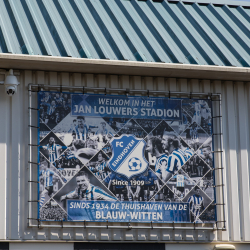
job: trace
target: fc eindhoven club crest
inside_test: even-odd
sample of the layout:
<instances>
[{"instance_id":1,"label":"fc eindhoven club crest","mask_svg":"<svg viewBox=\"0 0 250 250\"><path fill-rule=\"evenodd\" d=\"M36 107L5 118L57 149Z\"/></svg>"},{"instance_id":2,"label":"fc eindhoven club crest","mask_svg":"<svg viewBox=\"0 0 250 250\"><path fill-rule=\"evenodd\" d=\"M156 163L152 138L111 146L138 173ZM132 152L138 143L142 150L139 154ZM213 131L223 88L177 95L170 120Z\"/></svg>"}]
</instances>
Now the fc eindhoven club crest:
<instances>
[{"instance_id":1,"label":"fc eindhoven club crest","mask_svg":"<svg viewBox=\"0 0 250 250\"><path fill-rule=\"evenodd\" d=\"M110 169L118 174L124 175L129 179L134 176L138 175L142 173L147 169L149 164L144 156L144 148L146 143L143 139L139 139L132 135L123 135L119 137L113 138L110 142L112 149L112 156L108 163Z\"/></svg>"}]
</instances>

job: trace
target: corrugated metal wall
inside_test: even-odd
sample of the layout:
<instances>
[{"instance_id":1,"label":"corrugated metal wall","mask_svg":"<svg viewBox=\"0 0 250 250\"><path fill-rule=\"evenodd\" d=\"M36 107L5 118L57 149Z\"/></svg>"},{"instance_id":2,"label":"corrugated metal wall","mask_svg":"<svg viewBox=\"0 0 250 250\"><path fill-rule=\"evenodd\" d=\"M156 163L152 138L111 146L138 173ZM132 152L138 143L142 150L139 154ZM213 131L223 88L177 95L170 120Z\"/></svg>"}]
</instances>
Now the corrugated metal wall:
<instances>
[{"instance_id":1,"label":"corrugated metal wall","mask_svg":"<svg viewBox=\"0 0 250 250\"><path fill-rule=\"evenodd\" d=\"M48 72L39 71L35 72L29 71L21 71L19 77L21 84L18 88L18 93L10 99L3 90L4 86L0 86L0 154L1 164L0 187L1 202L0 211L0 239L15 240L52 240L117 241L175 241L202 242L219 241L250 242L250 233L249 172L250 135L249 130L250 116L248 111L250 104L250 82L215 81L192 79L185 79L130 76L79 74ZM207 231L197 230L193 231L177 230L164 230L156 229L152 230L136 229L128 230L114 229L88 229L80 228L76 229L32 228L27 228L28 206L28 181L29 177L28 158L29 129L28 124L28 83L40 84L106 87L174 91L191 92L205 92L222 93L223 131L223 157L225 168L224 176L225 192L226 231ZM216 158L216 162L218 165L220 159ZM214 111L218 114L217 107Z\"/></svg>"},{"instance_id":2,"label":"corrugated metal wall","mask_svg":"<svg viewBox=\"0 0 250 250\"><path fill-rule=\"evenodd\" d=\"M148 0L12 0L0 0L0 53L5 53L85 58L119 60L176 63L207 65L213 65L249 67L250 63L250 4L246 2L233 2L227 1L227 4L206 3L202 0L196 2L191 0L186 1Z\"/></svg>"}]
</instances>

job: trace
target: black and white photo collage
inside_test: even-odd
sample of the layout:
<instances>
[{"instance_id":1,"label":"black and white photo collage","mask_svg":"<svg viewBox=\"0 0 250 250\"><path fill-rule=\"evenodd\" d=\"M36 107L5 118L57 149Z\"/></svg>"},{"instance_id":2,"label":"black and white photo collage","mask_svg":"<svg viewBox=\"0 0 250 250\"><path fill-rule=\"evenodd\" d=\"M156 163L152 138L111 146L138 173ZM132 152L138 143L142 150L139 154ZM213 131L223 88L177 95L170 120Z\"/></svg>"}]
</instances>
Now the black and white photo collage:
<instances>
[{"instance_id":1,"label":"black and white photo collage","mask_svg":"<svg viewBox=\"0 0 250 250\"><path fill-rule=\"evenodd\" d=\"M172 120L125 118L102 117L76 116L71 116L71 94L54 92L38 92L39 106L39 141L39 213L39 220L70 220L66 211L67 199L120 201L143 202L188 202L189 204L191 222L203 223L207 222L211 223L216 220L215 205L212 142L212 109L210 100L182 99L182 119L178 121ZM141 175L134 177L128 181L124 176L111 171L108 165L108 161L112 156L112 148L109 142L113 137L118 137L125 134L132 135L145 141L145 157L149 164L148 169Z\"/></svg>"}]
</instances>

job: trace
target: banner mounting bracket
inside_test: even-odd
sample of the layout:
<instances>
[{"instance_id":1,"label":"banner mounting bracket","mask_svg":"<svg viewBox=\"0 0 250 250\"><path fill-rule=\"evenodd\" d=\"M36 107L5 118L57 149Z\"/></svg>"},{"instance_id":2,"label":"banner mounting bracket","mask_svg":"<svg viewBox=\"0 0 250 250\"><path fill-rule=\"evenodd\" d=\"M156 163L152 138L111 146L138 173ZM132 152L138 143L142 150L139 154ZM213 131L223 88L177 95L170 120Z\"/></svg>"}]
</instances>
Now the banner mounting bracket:
<instances>
[{"instance_id":1,"label":"banner mounting bracket","mask_svg":"<svg viewBox=\"0 0 250 250\"><path fill-rule=\"evenodd\" d=\"M130 221L128 223L128 229L131 230L132 228Z\"/></svg>"}]
</instances>

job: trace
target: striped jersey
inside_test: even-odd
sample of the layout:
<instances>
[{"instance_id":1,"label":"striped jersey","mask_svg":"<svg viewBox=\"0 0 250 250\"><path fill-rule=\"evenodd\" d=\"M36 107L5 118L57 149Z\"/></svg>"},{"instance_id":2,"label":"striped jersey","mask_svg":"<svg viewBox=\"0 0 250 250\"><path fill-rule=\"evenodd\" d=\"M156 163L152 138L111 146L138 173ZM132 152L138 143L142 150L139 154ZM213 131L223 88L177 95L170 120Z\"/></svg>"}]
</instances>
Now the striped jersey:
<instances>
[{"instance_id":1,"label":"striped jersey","mask_svg":"<svg viewBox=\"0 0 250 250\"><path fill-rule=\"evenodd\" d=\"M167 171L173 174L181 168L187 160L186 156L185 158L185 153L180 149L175 149L170 155L168 159Z\"/></svg>"},{"instance_id":2,"label":"striped jersey","mask_svg":"<svg viewBox=\"0 0 250 250\"><path fill-rule=\"evenodd\" d=\"M187 177L181 174L178 174L172 177L172 178L176 179L176 187L184 187L185 185L185 180L187 180Z\"/></svg>"},{"instance_id":3,"label":"striped jersey","mask_svg":"<svg viewBox=\"0 0 250 250\"><path fill-rule=\"evenodd\" d=\"M110 173L106 171L106 169L107 165L105 161L103 161L103 162L99 164L99 162L97 166L96 165L97 172L95 174L96 177L102 180L104 180L109 174ZM102 173L99 172L102 171Z\"/></svg>"},{"instance_id":4,"label":"striped jersey","mask_svg":"<svg viewBox=\"0 0 250 250\"><path fill-rule=\"evenodd\" d=\"M66 146L62 146L57 144L51 144L53 145L48 144L45 146L41 146L43 149L48 150L49 157L49 161L52 162L54 162L60 155L60 151L61 149L65 149L67 148Z\"/></svg>"},{"instance_id":5,"label":"striped jersey","mask_svg":"<svg viewBox=\"0 0 250 250\"><path fill-rule=\"evenodd\" d=\"M95 173L96 171L96 169L94 165L88 165L89 170Z\"/></svg>"},{"instance_id":6,"label":"striped jersey","mask_svg":"<svg viewBox=\"0 0 250 250\"><path fill-rule=\"evenodd\" d=\"M102 190L102 189L91 184L90 184L87 189L86 191L81 191L81 190L77 188L73 191L71 193L67 194L67 198L71 199L88 200L100 200L111 201L115 201L116 199L116 198L108 194Z\"/></svg>"},{"instance_id":7,"label":"striped jersey","mask_svg":"<svg viewBox=\"0 0 250 250\"><path fill-rule=\"evenodd\" d=\"M202 196L194 194L193 196L189 197L188 201L190 205L190 210L193 214L194 216L198 217L202 211L201 210L204 206L204 200Z\"/></svg>"},{"instance_id":8,"label":"striped jersey","mask_svg":"<svg viewBox=\"0 0 250 250\"><path fill-rule=\"evenodd\" d=\"M77 139L84 140L84 142L87 138L88 130L88 128L86 124L84 124L83 130L84 131L80 132L78 125L74 128L75 134L76 132Z\"/></svg>"},{"instance_id":9,"label":"striped jersey","mask_svg":"<svg viewBox=\"0 0 250 250\"><path fill-rule=\"evenodd\" d=\"M54 186L53 185L53 177L55 173L55 172L49 169L45 170L41 170L39 174L43 176L42 177L44 181L44 187Z\"/></svg>"}]
</instances>

